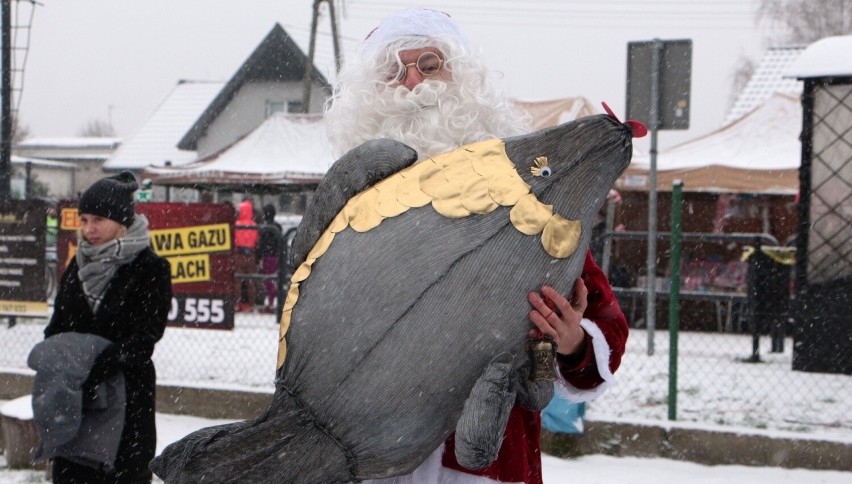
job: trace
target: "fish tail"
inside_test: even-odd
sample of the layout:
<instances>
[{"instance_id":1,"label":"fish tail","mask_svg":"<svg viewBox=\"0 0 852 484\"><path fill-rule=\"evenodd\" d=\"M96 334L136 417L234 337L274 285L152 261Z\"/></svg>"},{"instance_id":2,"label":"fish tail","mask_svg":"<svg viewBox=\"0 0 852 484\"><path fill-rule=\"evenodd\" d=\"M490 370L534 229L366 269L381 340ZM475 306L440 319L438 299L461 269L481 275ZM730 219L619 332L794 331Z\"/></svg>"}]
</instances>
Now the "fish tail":
<instances>
[{"instance_id":1,"label":"fish tail","mask_svg":"<svg viewBox=\"0 0 852 484\"><path fill-rule=\"evenodd\" d=\"M166 483L244 482L263 483L287 483L346 482L355 481L355 460L341 444L316 424L314 416L292 396L278 391L267 409L256 419L201 429L168 446L150 464L151 470Z\"/></svg>"}]
</instances>

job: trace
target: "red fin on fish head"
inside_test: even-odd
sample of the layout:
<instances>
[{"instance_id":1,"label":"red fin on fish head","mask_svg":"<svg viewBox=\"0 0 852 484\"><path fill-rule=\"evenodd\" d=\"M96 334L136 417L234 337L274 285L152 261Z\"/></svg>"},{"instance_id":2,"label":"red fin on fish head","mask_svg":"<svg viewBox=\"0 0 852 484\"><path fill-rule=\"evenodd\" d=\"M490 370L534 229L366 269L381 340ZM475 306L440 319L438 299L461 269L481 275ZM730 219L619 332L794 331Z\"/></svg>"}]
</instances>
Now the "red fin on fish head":
<instances>
[{"instance_id":1,"label":"red fin on fish head","mask_svg":"<svg viewBox=\"0 0 852 484\"><path fill-rule=\"evenodd\" d=\"M638 121L634 120L627 120L624 124L629 125L633 133L633 138L639 138L644 137L647 133L647 127L642 123ZM621 122L617 116L613 112L609 106L604 102L602 102L603 107L607 114L619 122Z\"/></svg>"}]
</instances>

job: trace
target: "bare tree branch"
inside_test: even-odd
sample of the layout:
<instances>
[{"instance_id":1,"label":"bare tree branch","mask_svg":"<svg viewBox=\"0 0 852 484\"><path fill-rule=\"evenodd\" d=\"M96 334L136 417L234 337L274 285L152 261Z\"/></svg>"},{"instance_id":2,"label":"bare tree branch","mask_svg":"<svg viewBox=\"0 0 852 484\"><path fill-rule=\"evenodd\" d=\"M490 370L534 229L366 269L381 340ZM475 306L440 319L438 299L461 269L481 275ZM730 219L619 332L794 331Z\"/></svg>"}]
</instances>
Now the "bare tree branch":
<instances>
[{"instance_id":1,"label":"bare tree branch","mask_svg":"<svg viewBox=\"0 0 852 484\"><path fill-rule=\"evenodd\" d=\"M115 131L112 125L107 121L96 119L94 120L90 120L78 133L79 136L90 137L115 137Z\"/></svg>"},{"instance_id":2,"label":"bare tree branch","mask_svg":"<svg viewBox=\"0 0 852 484\"><path fill-rule=\"evenodd\" d=\"M802 44L807 44L828 36L845 35L852 33L852 0L762 0L758 9L757 14L759 20L767 20L782 27L785 32L784 37L776 40L787 43Z\"/></svg>"}]
</instances>

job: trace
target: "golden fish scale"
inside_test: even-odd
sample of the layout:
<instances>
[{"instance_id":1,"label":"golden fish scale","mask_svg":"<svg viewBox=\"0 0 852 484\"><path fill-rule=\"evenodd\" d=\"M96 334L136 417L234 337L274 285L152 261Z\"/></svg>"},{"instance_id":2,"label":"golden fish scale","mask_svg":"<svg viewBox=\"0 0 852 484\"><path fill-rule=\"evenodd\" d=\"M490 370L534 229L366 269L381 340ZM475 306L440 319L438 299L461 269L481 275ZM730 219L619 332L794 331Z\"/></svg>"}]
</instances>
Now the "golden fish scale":
<instances>
[{"instance_id":1,"label":"golden fish scale","mask_svg":"<svg viewBox=\"0 0 852 484\"><path fill-rule=\"evenodd\" d=\"M336 234L349 227L358 232L366 232L378 226L384 219L398 216L410 209L424 206L430 202L436 212L448 218L460 218L475 214L488 214L500 206L511 206L510 221L516 229L527 235L541 234L541 242L545 251L554 258L566 258L576 250L581 232L580 222L566 219L558 214L554 214L551 205L542 204L530 191L530 187L517 173L514 164L505 153L505 146L501 140L490 140L473 144L458 150L425 160L393 175L351 198L311 249L306 259L294 273L281 318L277 369L282 366L286 357L286 335L299 294L299 284L309 277L313 263L328 250Z\"/></svg>"}]
</instances>

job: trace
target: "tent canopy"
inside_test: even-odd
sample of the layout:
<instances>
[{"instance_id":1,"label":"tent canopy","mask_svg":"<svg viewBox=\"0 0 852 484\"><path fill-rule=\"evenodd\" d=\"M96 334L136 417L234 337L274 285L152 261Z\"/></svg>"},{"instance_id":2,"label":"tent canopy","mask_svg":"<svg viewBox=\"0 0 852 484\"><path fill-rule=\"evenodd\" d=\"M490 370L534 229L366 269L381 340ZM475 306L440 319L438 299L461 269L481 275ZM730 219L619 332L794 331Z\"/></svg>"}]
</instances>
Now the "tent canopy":
<instances>
[{"instance_id":1,"label":"tent canopy","mask_svg":"<svg viewBox=\"0 0 852 484\"><path fill-rule=\"evenodd\" d=\"M587 99L583 97L573 97L542 101L536 101L532 102L513 100L514 104L518 107L526 111L530 116L532 130L539 130L575 120L582 117L597 114L601 112L599 107L597 108Z\"/></svg>"},{"instance_id":2,"label":"tent canopy","mask_svg":"<svg viewBox=\"0 0 852 484\"><path fill-rule=\"evenodd\" d=\"M798 191L798 170L801 158L801 146L798 138L801 128L802 111L798 98L787 94L776 93L760 106L737 121L707 135L671 148L657 155L657 189L663 191L671 190L673 180L683 180L685 191L780 194L792 194ZM616 187L623 190L648 190L650 159L648 155L635 153L634 158L626 174L617 182Z\"/></svg>"},{"instance_id":3,"label":"tent canopy","mask_svg":"<svg viewBox=\"0 0 852 484\"><path fill-rule=\"evenodd\" d=\"M279 112L272 115L256 129L230 146L215 154L186 165L177 167L148 167L142 176L151 179L154 184L191 187L213 187L222 188L255 185L276 186L283 189L292 186L317 185L334 160L321 114L288 114Z\"/></svg>"},{"instance_id":4,"label":"tent canopy","mask_svg":"<svg viewBox=\"0 0 852 484\"><path fill-rule=\"evenodd\" d=\"M165 167L153 166L145 169L143 177L151 179L154 184L198 188L211 188L224 189L251 186L284 189L315 185L319 182L335 160L328 139L321 113L295 114L275 113L255 130L233 144L214 154L186 165ZM586 98L579 97L536 102L514 102L529 113L534 129L541 129L595 113L594 107Z\"/></svg>"}]
</instances>

